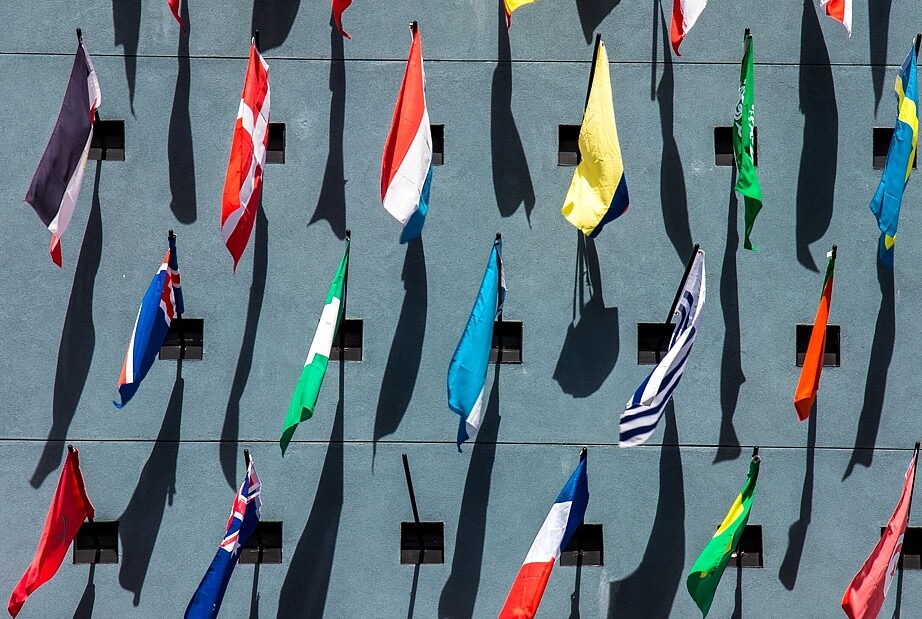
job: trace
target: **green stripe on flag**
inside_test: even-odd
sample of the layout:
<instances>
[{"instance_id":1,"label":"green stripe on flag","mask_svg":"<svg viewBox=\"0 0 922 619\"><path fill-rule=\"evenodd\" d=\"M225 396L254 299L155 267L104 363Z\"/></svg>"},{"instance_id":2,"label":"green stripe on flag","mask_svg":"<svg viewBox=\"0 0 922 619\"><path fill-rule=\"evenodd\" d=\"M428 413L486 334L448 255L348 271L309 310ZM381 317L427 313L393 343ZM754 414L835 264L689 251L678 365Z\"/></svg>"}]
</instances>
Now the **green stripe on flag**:
<instances>
[{"instance_id":1,"label":"green stripe on flag","mask_svg":"<svg viewBox=\"0 0 922 619\"><path fill-rule=\"evenodd\" d=\"M744 248L755 250L751 243L750 237L754 222L762 207L762 195L754 161L755 123L754 108L754 82L752 36L747 34L744 40L744 55L742 60L738 103L735 114L733 137L733 145L738 171L737 181L734 190L743 195L745 208L744 217Z\"/></svg>"},{"instance_id":2,"label":"green stripe on flag","mask_svg":"<svg viewBox=\"0 0 922 619\"><path fill-rule=\"evenodd\" d=\"M754 456L751 461L747 479L742 490L722 523L693 566L686 582L688 591L706 618L709 611L718 585L731 556L735 551L743 531L747 523L756 487L760 464L759 456Z\"/></svg>"},{"instance_id":3,"label":"green stripe on flag","mask_svg":"<svg viewBox=\"0 0 922 619\"><path fill-rule=\"evenodd\" d=\"M311 418L329 361L330 352L342 318L344 284L348 266L350 243L347 239L346 248L333 281L303 369L294 392L285 420L280 442L283 456L299 423Z\"/></svg>"}]
</instances>

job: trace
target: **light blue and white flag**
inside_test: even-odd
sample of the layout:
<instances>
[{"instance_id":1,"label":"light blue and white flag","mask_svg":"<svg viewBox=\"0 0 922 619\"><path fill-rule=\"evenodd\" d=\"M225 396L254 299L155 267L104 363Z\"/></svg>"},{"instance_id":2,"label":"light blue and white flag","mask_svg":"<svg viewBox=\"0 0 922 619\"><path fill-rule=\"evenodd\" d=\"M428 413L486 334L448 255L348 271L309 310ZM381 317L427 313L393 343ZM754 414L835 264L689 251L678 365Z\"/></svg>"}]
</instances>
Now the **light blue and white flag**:
<instances>
[{"instance_id":1,"label":"light blue and white flag","mask_svg":"<svg viewBox=\"0 0 922 619\"><path fill-rule=\"evenodd\" d=\"M460 416L457 443L459 451L462 443L475 437L481 424L484 392L493 335L494 321L501 314L506 292L506 287L502 261L502 238L497 235L473 309L450 364L448 374L448 400L450 409Z\"/></svg>"},{"instance_id":2,"label":"light blue and white flag","mask_svg":"<svg viewBox=\"0 0 922 619\"><path fill-rule=\"evenodd\" d=\"M706 297L704 250L698 250L681 293L674 315L676 323L667 353L652 372L637 389L620 418L620 447L627 447L643 443L652 434L684 372L697 332L697 327Z\"/></svg>"}]
</instances>

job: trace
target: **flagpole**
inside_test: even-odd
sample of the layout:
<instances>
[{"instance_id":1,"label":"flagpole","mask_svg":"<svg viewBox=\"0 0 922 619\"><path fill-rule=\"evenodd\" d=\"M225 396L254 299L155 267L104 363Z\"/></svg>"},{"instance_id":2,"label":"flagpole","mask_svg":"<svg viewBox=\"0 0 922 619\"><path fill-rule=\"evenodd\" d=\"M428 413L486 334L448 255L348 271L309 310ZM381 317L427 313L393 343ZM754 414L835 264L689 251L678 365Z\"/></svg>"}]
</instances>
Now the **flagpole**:
<instances>
[{"instance_id":1,"label":"flagpole","mask_svg":"<svg viewBox=\"0 0 922 619\"><path fill-rule=\"evenodd\" d=\"M425 550L420 518L419 517L416 499L408 462L407 454L403 452L402 457L406 481L416 528L419 546L418 564L422 564Z\"/></svg>"},{"instance_id":2,"label":"flagpole","mask_svg":"<svg viewBox=\"0 0 922 619\"><path fill-rule=\"evenodd\" d=\"M177 328L179 336L180 348L179 360L184 359L185 353L185 349L184 332L182 319L182 315L178 310L174 303L174 310L177 314ZM168 233L168 240L175 246L176 237L173 230L169 228ZM177 260L177 258L171 254L170 260Z\"/></svg>"},{"instance_id":3,"label":"flagpole","mask_svg":"<svg viewBox=\"0 0 922 619\"><path fill-rule=\"evenodd\" d=\"M338 332L341 372L344 371L345 351L344 323L346 319L346 304L348 293L348 275L349 265L347 260L343 283L342 304L342 318L338 326ZM351 229L345 230L345 240L348 247L351 242Z\"/></svg>"},{"instance_id":4,"label":"flagpole","mask_svg":"<svg viewBox=\"0 0 922 619\"><path fill-rule=\"evenodd\" d=\"M588 105L594 76L594 72L601 42L601 34L597 32L595 39L594 49L591 64L588 87L587 88L586 103L584 106L584 112Z\"/></svg>"},{"instance_id":5,"label":"flagpole","mask_svg":"<svg viewBox=\"0 0 922 619\"><path fill-rule=\"evenodd\" d=\"M251 459L250 457L249 450L244 448L243 452L244 460L247 471L249 468Z\"/></svg>"},{"instance_id":6,"label":"flagpole","mask_svg":"<svg viewBox=\"0 0 922 619\"><path fill-rule=\"evenodd\" d=\"M922 44L922 33L918 33L915 38L915 48L916 58L918 61L918 58L920 50L920 44ZM78 28L78 32L79 34L79 30Z\"/></svg>"},{"instance_id":7,"label":"flagpole","mask_svg":"<svg viewBox=\"0 0 922 619\"><path fill-rule=\"evenodd\" d=\"M257 52L261 53L260 41L259 30L255 28L253 36L253 42L255 46Z\"/></svg>"},{"instance_id":8,"label":"flagpole","mask_svg":"<svg viewBox=\"0 0 922 619\"><path fill-rule=\"evenodd\" d=\"M686 265L684 273L677 290L669 312L663 326L661 337L655 351L655 357L658 364L661 359L661 355L660 351L665 340L667 331L673 317L675 311L680 300L682 291L686 283L696 256L700 248L700 244L696 243Z\"/></svg>"},{"instance_id":9,"label":"flagpole","mask_svg":"<svg viewBox=\"0 0 922 619\"><path fill-rule=\"evenodd\" d=\"M503 320L502 307L501 305L497 320L499 324L498 343L498 347L496 360L496 364L500 364L502 361L503 347ZM500 274L499 275L497 287L497 299L499 304L502 291L502 267L499 263ZM496 232L495 242L501 243L502 237L501 232ZM500 262L502 257L498 255Z\"/></svg>"},{"instance_id":10,"label":"flagpole","mask_svg":"<svg viewBox=\"0 0 922 619\"><path fill-rule=\"evenodd\" d=\"M82 38L82 32L81 28L76 28L76 33L78 41L78 45L82 43L83 36ZM918 51L918 46L917 49Z\"/></svg>"},{"instance_id":11,"label":"flagpole","mask_svg":"<svg viewBox=\"0 0 922 619\"><path fill-rule=\"evenodd\" d=\"M907 508L907 527L911 512L912 500L914 492L914 483L911 489L908 507ZM917 467L918 460L918 456L920 448L920 443L918 440L915 444L914 453L914 461ZM914 482L914 477L912 481Z\"/></svg>"}]
</instances>

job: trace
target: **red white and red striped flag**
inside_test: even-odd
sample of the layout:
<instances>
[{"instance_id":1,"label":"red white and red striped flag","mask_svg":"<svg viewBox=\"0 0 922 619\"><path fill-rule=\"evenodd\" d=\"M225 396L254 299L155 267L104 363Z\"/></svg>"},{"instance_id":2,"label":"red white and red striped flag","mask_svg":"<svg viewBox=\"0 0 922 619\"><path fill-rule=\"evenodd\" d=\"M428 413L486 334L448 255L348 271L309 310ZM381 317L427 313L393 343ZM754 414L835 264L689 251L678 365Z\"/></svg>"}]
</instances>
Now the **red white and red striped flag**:
<instances>
[{"instance_id":1,"label":"red white and red striped flag","mask_svg":"<svg viewBox=\"0 0 922 619\"><path fill-rule=\"evenodd\" d=\"M852 0L822 0L821 4L825 10L826 15L837 21L841 22L847 29L849 36L851 35Z\"/></svg>"},{"instance_id":2,"label":"red white and red striped flag","mask_svg":"<svg viewBox=\"0 0 922 619\"><path fill-rule=\"evenodd\" d=\"M673 49L678 56L679 54L679 47L685 36L691 29L706 6L706 0L673 0L673 9L670 36Z\"/></svg>"},{"instance_id":3,"label":"red white and red striped flag","mask_svg":"<svg viewBox=\"0 0 922 619\"><path fill-rule=\"evenodd\" d=\"M223 195L221 226L224 242L233 258L235 270L248 242L255 220L255 213L260 200L268 137L270 106L269 67L252 40L246 78L236 122Z\"/></svg>"},{"instance_id":4,"label":"red white and red striped flag","mask_svg":"<svg viewBox=\"0 0 922 619\"><path fill-rule=\"evenodd\" d=\"M850 619L874 619L878 616L893 578L899 560L908 521L918 455L918 445L904 479L904 487L898 504L885 530L871 554L846 590L842 602L843 610Z\"/></svg>"}]
</instances>

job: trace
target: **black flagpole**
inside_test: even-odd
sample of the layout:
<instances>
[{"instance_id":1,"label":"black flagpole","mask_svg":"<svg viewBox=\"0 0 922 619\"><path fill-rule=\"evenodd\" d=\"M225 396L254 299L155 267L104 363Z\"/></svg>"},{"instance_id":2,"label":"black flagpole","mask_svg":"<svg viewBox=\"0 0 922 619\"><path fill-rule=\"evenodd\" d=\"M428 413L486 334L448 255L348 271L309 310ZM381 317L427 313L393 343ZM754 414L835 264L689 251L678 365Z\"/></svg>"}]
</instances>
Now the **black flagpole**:
<instances>
[{"instance_id":1,"label":"black flagpole","mask_svg":"<svg viewBox=\"0 0 922 619\"><path fill-rule=\"evenodd\" d=\"M408 491L416 527L419 546L418 564L422 564L424 559L425 546L422 531L421 523L418 512L417 504L410 471L408 461L407 454L403 452L402 457Z\"/></svg>"},{"instance_id":2,"label":"black flagpole","mask_svg":"<svg viewBox=\"0 0 922 619\"><path fill-rule=\"evenodd\" d=\"M588 104L594 77L594 72L601 42L601 33L596 33L594 48L590 71L588 87L587 88L586 103L584 106L584 111Z\"/></svg>"},{"instance_id":3,"label":"black flagpole","mask_svg":"<svg viewBox=\"0 0 922 619\"><path fill-rule=\"evenodd\" d=\"M661 359L661 349L665 339L670 324L677 306L680 300L682 291L686 283L696 256L700 248L700 244L696 243L686 265L684 273L677 290L667 317L663 325L661 337L655 351L655 357L658 363Z\"/></svg>"}]
</instances>

